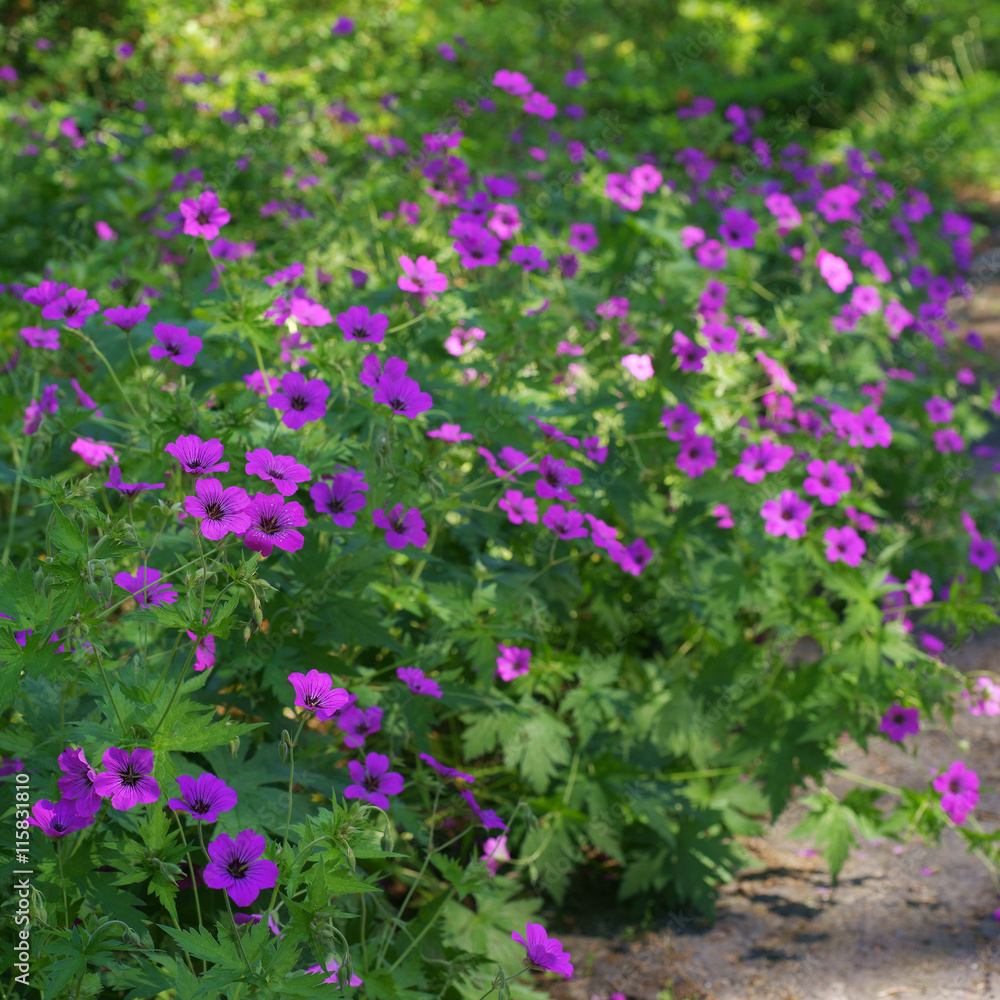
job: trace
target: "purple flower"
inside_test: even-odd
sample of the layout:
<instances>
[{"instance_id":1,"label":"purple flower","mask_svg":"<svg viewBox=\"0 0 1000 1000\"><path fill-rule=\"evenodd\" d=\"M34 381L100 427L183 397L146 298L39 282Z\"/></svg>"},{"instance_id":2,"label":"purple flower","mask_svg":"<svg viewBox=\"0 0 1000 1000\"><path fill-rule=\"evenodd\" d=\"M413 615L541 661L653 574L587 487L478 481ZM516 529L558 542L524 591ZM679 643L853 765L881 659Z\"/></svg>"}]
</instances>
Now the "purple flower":
<instances>
[{"instance_id":1,"label":"purple flower","mask_svg":"<svg viewBox=\"0 0 1000 1000\"><path fill-rule=\"evenodd\" d=\"M933 789L942 794L941 805L943 810L956 825L961 825L978 802L979 796L979 781L976 772L966 767L962 761L956 761L944 772L935 779L932 784Z\"/></svg>"},{"instance_id":2,"label":"purple flower","mask_svg":"<svg viewBox=\"0 0 1000 1000\"><path fill-rule=\"evenodd\" d=\"M701 421L700 416L684 404L680 403L676 407L663 409L660 422L667 430L669 439L675 441L681 441L690 435ZM746 450L741 458L745 464L748 460Z\"/></svg>"},{"instance_id":3,"label":"purple flower","mask_svg":"<svg viewBox=\"0 0 1000 1000\"><path fill-rule=\"evenodd\" d=\"M527 964L543 969L552 971L568 978L574 973L570 954L562 950L562 945L559 940L548 937L547 932L541 924L528 922L526 926L526 938L516 932L511 933L512 940L524 946L527 952Z\"/></svg>"},{"instance_id":4,"label":"purple flower","mask_svg":"<svg viewBox=\"0 0 1000 1000\"><path fill-rule=\"evenodd\" d=\"M101 797L110 797L112 806L117 809L128 810L139 804L149 804L158 800L160 791L157 781L151 776L154 766L154 755L152 750L138 747L130 752L112 747L104 751L102 760L105 771L98 773L94 782L94 791Z\"/></svg>"},{"instance_id":5,"label":"purple flower","mask_svg":"<svg viewBox=\"0 0 1000 1000\"><path fill-rule=\"evenodd\" d=\"M113 325L125 332L131 331L136 326L146 319L150 311L150 306L144 303L134 307L118 306L107 309L103 314L106 318L105 325Z\"/></svg>"},{"instance_id":6,"label":"purple flower","mask_svg":"<svg viewBox=\"0 0 1000 1000\"><path fill-rule=\"evenodd\" d=\"M713 446L713 439L707 435L699 435L691 433L680 442L680 451L676 461L677 467L693 478L700 476L717 464L717 456Z\"/></svg>"},{"instance_id":7,"label":"purple flower","mask_svg":"<svg viewBox=\"0 0 1000 1000\"><path fill-rule=\"evenodd\" d=\"M389 322L388 317L381 313L370 314L369 309L364 306L353 306L336 316L336 320L344 334L347 341L359 341L378 344L382 342Z\"/></svg>"},{"instance_id":8,"label":"purple flower","mask_svg":"<svg viewBox=\"0 0 1000 1000\"><path fill-rule=\"evenodd\" d=\"M98 442L85 438L78 438L69 449L80 456L88 465L97 466L108 460L115 462L119 461L118 457L114 450L113 446L105 442ZM56 412L50 408L49 412Z\"/></svg>"},{"instance_id":9,"label":"purple flower","mask_svg":"<svg viewBox=\"0 0 1000 1000\"><path fill-rule=\"evenodd\" d=\"M386 543L394 549L401 549L411 544L419 548L426 545L428 538L423 517L417 508L410 508L404 512L403 505L399 502L387 515L384 508L376 509L373 513L373 521L377 527L386 530Z\"/></svg>"},{"instance_id":10,"label":"purple flower","mask_svg":"<svg viewBox=\"0 0 1000 1000\"><path fill-rule=\"evenodd\" d=\"M429 393L421 391L418 383L413 379L404 375L397 378L393 378L383 373L379 379L373 397L374 401L389 406L393 413L413 419L419 414L427 411L433 406L433 400Z\"/></svg>"},{"instance_id":11,"label":"purple flower","mask_svg":"<svg viewBox=\"0 0 1000 1000\"><path fill-rule=\"evenodd\" d=\"M570 236L567 241L568 245L582 253L587 253L599 246L599 240L594 226L589 223L575 223L570 225Z\"/></svg>"},{"instance_id":12,"label":"purple flower","mask_svg":"<svg viewBox=\"0 0 1000 1000\"><path fill-rule=\"evenodd\" d=\"M281 391L272 393L266 400L271 407L283 411L282 422L290 429L299 429L307 422L322 419L326 412L326 401L330 392L329 388L321 379L307 380L300 372L288 372L281 379Z\"/></svg>"},{"instance_id":13,"label":"purple flower","mask_svg":"<svg viewBox=\"0 0 1000 1000\"><path fill-rule=\"evenodd\" d=\"M915 708L905 708L897 703L893 703L881 720L880 731L888 735L891 740L902 742L906 735L919 733L919 710Z\"/></svg>"},{"instance_id":14,"label":"purple flower","mask_svg":"<svg viewBox=\"0 0 1000 1000\"><path fill-rule=\"evenodd\" d=\"M820 503L830 505L838 503L842 495L850 492L851 484L848 472L835 461L825 461L818 459L809 462L806 469L809 474L803 484L803 489L806 494L817 497Z\"/></svg>"},{"instance_id":15,"label":"purple flower","mask_svg":"<svg viewBox=\"0 0 1000 1000\"><path fill-rule=\"evenodd\" d=\"M337 725L346 735L344 741L346 746L353 748L359 748L364 745L365 737L380 730L383 711L379 706L373 706L363 710L356 706L352 705L341 713L337 719Z\"/></svg>"},{"instance_id":16,"label":"purple flower","mask_svg":"<svg viewBox=\"0 0 1000 1000\"><path fill-rule=\"evenodd\" d=\"M503 820L494 810L480 807L471 790L461 790L459 793L486 829L506 829L507 824Z\"/></svg>"},{"instance_id":17,"label":"purple flower","mask_svg":"<svg viewBox=\"0 0 1000 1000\"><path fill-rule=\"evenodd\" d=\"M703 360L707 353L706 349L697 344L681 332L675 331L673 335L673 344L671 351L677 356L679 370L683 372L691 372L703 370Z\"/></svg>"},{"instance_id":18,"label":"purple flower","mask_svg":"<svg viewBox=\"0 0 1000 1000\"><path fill-rule=\"evenodd\" d=\"M515 490L507 490L498 502L498 507L506 512L511 523L518 524L525 522L537 524L539 520L537 503L533 498L524 496L522 492Z\"/></svg>"},{"instance_id":19,"label":"purple flower","mask_svg":"<svg viewBox=\"0 0 1000 1000\"><path fill-rule=\"evenodd\" d=\"M307 526L308 522L301 504L294 501L285 502L282 496L255 494L245 512L249 517L251 523L244 536L244 546L265 556L269 556L276 547L284 551L298 551L304 545L304 536L294 528Z\"/></svg>"},{"instance_id":20,"label":"purple flower","mask_svg":"<svg viewBox=\"0 0 1000 1000\"><path fill-rule=\"evenodd\" d=\"M67 326L76 329L82 328L85 324L88 317L100 309L100 305L97 300L88 298L87 290L76 288L69 288L59 297L45 305L42 311L42 318L49 320L63 320Z\"/></svg>"},{"instance_id":21,"label":"purple flower","mask_svg":"<svg viewBox=\"0 0 1000 1000\"><path fill-rule=\"evenodd\" d=\"M210 888L224 889L237 906L250 906L262 890L276 886L279 869L275 863L262 857L266 847L266 839L251 829L239 832L235 841L227 834L222 834L209 844L207 849L211 862L204 868L203 879Z\"/></svg>"},{"instance_id":22,"label":"purple flower","mask_svg":"<svg viewBox=\"0 0 1000 1000\"><path fill-rule=\"evenodd\" d=\"M512 681L517 677L528 673L530 669L531 651L528 649L498 644L497 648L499 654L496 658L496 675L504 681Z\"/></svg>"},{"instance_id":23,"label":"purple flower","mask_svg":"<svg viewBox=\"0 0 1000 1000\"><path fill-rule=\"evenodd\" d=\"M638 538L627 546L609 546L609 553L618 564L622 570L634 576L639 576L642 571L652 558L653 552L644 539Z\"/></svg>"},{"instance_id":24,"label":"purple flower","mask_svg":"<svg viewBox=\"0 0 1000 1000\"><path fill-rule=\"evenodd\" d=\"M567 540L588 536L588 532L584 524L584 518L580 512L566 509L561 504L552 504L542 517L542 524L555 532L560 539Z\"/></svg>"},{"instance_id":25,"label":"purple flower","mask_svg":"<svg viewBox=\"0 0 1000 1000\"><path fill-rule=\"evenodd\" d=\"M811 505L799 497L795 491L785 489L777 499L768 500L762 505L760 513L765 520L765 531L772 536L779 537L783 535L793 539L801 538L806 532L806 522L812 511Z\"/></svg>"},{"instance_id":26,"label":"purple flower","mask_svg":"<svg viewBox=\"0 0 1000 1000\"><path fill-rule=\"evenodd\" d=\"M389 771L390 763L388 756L378 753L368 753L364 765L356 761L349 762L348 766L352 782L345 790L344 795L346 799L362 799L383 810L388 809L390 804L387 796L399 794L403 789L404 784L402 776L398 773Z\"/></svg>"},{"instance_id":27,"label":"purple flower","mask_svg":"<svg viewBox=\"0 0 1000 1000\"><path fill-rule=\"evenodd\" d=\"M331 477L325 477L310 488L310 495L318 512L329 514L337 526L350 528L355 524L356 512L365 506L366 500L362 492L368 489L361 473L351 471L337 473Z\"/></svg>"},{"instance_id":28,"label":"purple flower","mask_svg":"<svg viewBox=\"0 0 1000 1000\"><path fill-rule=\"evenodd\" d=\"M917 570L913 570L904 586L909 595L913 607L920 607L932 601L934 596L930 576Z\"/></svg>"},{"instance_id":29,"label":"purple flower","mask_svg":"<svg viewBox=\"0 0 1000 1000\"><path fill-rule=\"evenodd\" d=\"M109 477L105 484L105 488L116 490L125 496L132 497L146 490L153 489L161 489L165 487L165 483L151 484L145 482L130 484L123 482L120 468L117 464L111 466L108 473Z\"/></svg>"},{"instance_id":30,"label":"purple flower","mask_svg":"<svg viewBox=\"0 0 1000 1000\"><path fill-rule=\"evenodd\" d=\"M213 541L218 541L231 531L238 535L244 534L250 526L250 518L247 509L251 502L247 493L243 488L235 486L223 489L221 482L215 478L207 477L198 479L195 484L196 496L188 496L184 498L185 511L194 517L202 519L200 527L202 536Z\"/></svg>"},{"instance_id":31,"label":"purple flower","mask_svg":"<svg viewBox=\"0 0 1000 1000\"><path fill-rule=\"evenodd\" d=\"M158 342L149 348L151 357L156 360L169 358L179 365L185 367L191 366L202 347L202 342L200 338L189 335L187 328L158 322L153 329L153 335Z\"/></svg>"},{"instance_id":32,"label":"purple flower","mask_svg":"<svg viewBox=\"0 0 1000 1000\"><path fill-rule=\"evenodd\" d=\"M337 35L348 35L352 33L354 29L354 19L341 15L331 29L331 33Z\"/></svg>"},{"instance_id":33,"label":"purple flower","mask_svg":"<svg viewBox=\"0 0 1000 1000\"><path fill-rule=\"evenodd\" d=\"M288 679L295 691L295 705L313 711L318 719L327 720L350 702L350 696L345 689L333 687L333 678L327 674L312 668L306 675L299 672L289 674Z\"/></svg>"},{"instance_id":34,"label":"purple flower","mask_svg":"<svg viewBox=\"0 0 1000 1000\"><path fill-rule=\"evenodd\" d=\"M423 671L418 668L397 668L397 677L404 682L413 694L422 695L427 695L438 698L442 697L442 691L437 682L430 678L425 677Z\"/></svg>"},{"instance_id":35,"label":"purple flower","mask_svg":"<svg viewBox=\"0 0 1000 1000\"><path fill-rule=\"evenodd\" d=\"M176 780L181 790L181 798L170 798L167 805L173 810L189 812L193 818L209 824L216 821L220 812L227 812L236 806L238 799L237 793L222 780L209 773L204 773L196 779L189 776L179 776Z\"/></svg>"},{"instance_id":36,"label":"purple flower","mask_svg":"<svg viewBox=\"0 0 1000 1000\"><path fill-rule=\"evenodd\" d=\"M824 540L827 546L826 551L826 558L831 562L842 561L849 566L854 567L859 566L866 549L866 544L853 527L849 526L839 528L829 527L824 533Z\"/></svg>"},{"instance_id":37,"label":"purple flower","mask_svg":"<svg viewBox=\"0 0 1000 1000\"><path fill-rule=\"evenodd\" d=\"M335 984L339 985L339 975L340 963L335 959L330 958L327 962L325 967L318 964L312 965L305 970L307 973L314 974L333 973L323 980L323 984ZM353 988L363 985L363 980L358 976L352 972L348 985Z\"/></svg>"},{"instance_id":38,"label":"purple flower","mask_svg":"<svg viewBox=\"0 0 1000 1000\"><path fill-rule=\"evenodd\" d=\"M20 330L20 335L30 347L38 349L58 350L60 346L59 331L54 328L44 329L40 327L25 327Z\"/></svg>"},{"instance_id":39,"label":"purple flower","mask_svg":"<svg viewBox=\"0 0 1000 1000\"><path fill-rule=\"evenodd\" d=\"M437 300L437 292L441 292L447 289L448 283L446 276L437 272L437 264L422 254L415 262L409 256L401 256L398 261L405 275L399 278L397 283L399 288L404 291L421 295L422 302L426 299Z\"/></svg>"},{"instance_id":40,"label":"purple flower","mask_svg":"<svg viewBox=\"0 0 1000 1000\"><path fill-rule=\"evenodd\" d=\"M363 361L361 371L359 375L359 381L363 384L372 388L377 387L380 378L384 376L395 379L405 375L408 366L406 362L396 357L387 358L384 367L376 354L368 354Z\"/></svg>"},{"instance_id":41,"label":"purple flower","mask_svg":"<svg viewBox=\"0 0 1000 1000\"><path fill-rule=\"evenodd\" d=\"M734 469L734 475L751 484L760 483L767 473L780 471L794 455L794 448L786 445L777 445L768 438L763 438L759 444L750 447L743 451L740 462Z\"/></svg>"},{"instance_id":42,"label":"purple flower","mask_svg":"<svg viewBox=\"0 0 1000 1000\"><path fill-rule=\"evenodd\" d=\"M492 80L493 85L513 96L525 97L533 91L532 85L522 73L505 69L496 71Z\"/></svg>"},{"instance_id":43,"label":"purple flower","mask_svg":"<svg viewBox=\"0 0 1000 1000\"><path fill-rule=\"evenodd\" d=\"M821 248L817 255L816 262L822 276L834 292L841 293L853 282L853 274L846 262L841 258Z\"/></svg>"},{"instance_id":44,"label":"purple flower","mask_svg":"<svg viewBox=\"0 0 1000 1000\"><path fill-rule=\"evenodd\" d=\"M91 825L93 821L93 813L85 814L77 811L76 804L73 800L63 799L54 804L48 800L42 799L35 803L27 820L28 825L40 827L48 837L61 837Z\"/></svg>"},{"instance_id":45,"label":"purple flower","mask_svg":"<svg viewBox=\"0 0 1000 1000\"><path fill-rule=\"evenodd\" d=\"M186 473L197 475L204 475L216 472L229 472L230 462L220 462L224 450L220 440L215 438L203 442L197 435L190 435L180 435L177 440L166 445L164 451L177 459Z\"/></svg>"},{"instance_id":46,"label":"purple flower","mask_svg":"<svg viewBox=\"0 0 1000 1000\"><path fill-rule=\"evenodd\" d=\"M210 191L205 191L196 198L183 200L180 204L180 214L184 220L183 231L186 236L202 236L208 240L214 240L219 236L220 228L230 221L230 213L220 206L217 195Z\"/></svg>"},{"instance_id":47,"label":"purple flower","mask_svg":"<svg viewBox=\"0 0 1000 1000\"><path fill-rule=\"evenodd\" d=\"M969 562L983 572L989 572L1000 560L996 545L990 540L980 537L972 538L969 551Z\"/></svg>"},{"instance_id":48,"label":"purple flower","mask_svg":"<svg viewBox=\"0 0 1000 1000\"><path fill-rule=\"evenodd\" d=\"M544 258L540 249L535 246L516 245L512 248L509 254L510 263L520 264L525 272L547 269L548 263Z\"/></svg>"},{"instance_id":49,"label":"purple flower","mask_svg":"<svg viewBox=\"0 0 1000 1000\"><path fill-rule=\"evenodd\" d=\"M555 499L573 503L576 499L566 487L570 485L579 485L582 481L582 474L580 470L567 465L564 460L555 459L547 455L542 458L538 471L541 478L536 482L535 487L537 496L544 499Z\"/></svg>"},{"instance_id":50,"label":"purple flower","mask_svg":"<svg viewBox=\"0 0 1000 1000\"><path fill-rule=\"evenodd\" d=\"M245 471L247 475L255 475L263 480L272 482L280 494L285 497L293 495L297 490L297 484L308 481L312 475L311 470L297 462L294 456L275 455L266 448L247 450Z\"/></svg>"},{"instance_id":51,"label":"purple flower","mask_svg":"<svg viewBox=\"0 0 1000 1000\"><path fill-rule=\"evenodd\" d=\"M420 753L418 758L426 763L442 776L451 778L460 779L470 783L474 783L475 779L473 775L467 773L443 764L439 762L432 756L426 753Z\"/></svg>"},{"instance_id":52,"label":"purple flower","mask_svg":"<svg viewBox=\"0 0 1000 1000\"><path fill-rule=\"evenodd\" d=\"M719 228L719 232L731 248L752 248L755 244L754 234L760 229L759 225L749 213L736 209L725 209L722 214L723 221Z\"/></svg>"},{"instance_id":53,"label":"purple flower","mask_svg":"<svg viewBox=\"0 0 1000 1000\"><path fill-rule=\"evenodd\" d=\"M501 864L508 862L512 859L508 848L506 834L498 837L487 838L483 846L483 853L479 860L484 862L491 875L495 876Z\"/></svg>"},{"instance_id":54,"label":"purple flower","mask_svg":"<svg viewBox=\"0 0 1000 1000\"><path fill-rule=\"evenodd\" d=\"M82 749L67 749L57 757L59 766L64 773L58 780L59 791L64 800L74 801L77 813L91 817L100 809L101 798L94 788L97 772L90 766Z\"/></svg>"},{"instance_id":55,"label":"purple flower","mask_svg":"<svg viewBox=\"0 0 1000 1000\"><path fill-rule=\"evenodd\" d=\"M153 607L165 604L175 603L178 599L178 593L168 584L157 584L162 575L161 571L153 568L139 567L134 575L123 571L116 574L113 581L116 585L132 594L140 607Z\"/></svg>"},{"instance_id":56,"label":"purple flower","mask_svg":"<svg viewBox=\"0 0 1000 1000\"><path fill-rule=\"evenodd\" d=\"M440 439L449 443L459 443L463 441L473 439L473 434L463 432L459 424L444 423L440 428L430 430L425 433L427 437Z\"/></svg>"}]
</instances>

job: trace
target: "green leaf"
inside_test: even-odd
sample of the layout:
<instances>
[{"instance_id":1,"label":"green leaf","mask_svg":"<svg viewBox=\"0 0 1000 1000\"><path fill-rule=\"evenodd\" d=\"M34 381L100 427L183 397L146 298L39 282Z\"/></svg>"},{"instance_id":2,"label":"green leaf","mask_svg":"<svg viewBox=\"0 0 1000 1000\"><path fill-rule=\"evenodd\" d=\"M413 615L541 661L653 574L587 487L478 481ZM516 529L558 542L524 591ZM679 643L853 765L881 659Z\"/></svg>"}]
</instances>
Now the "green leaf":
<instances>
[{"instance_id":1,"label":"green leaf","mask_svg":"<svg viewBox=\"0 0 1000 1000\"><path fill-rule=\"evenodd\" d=\"M229 941L219 942L204 928L186 931L168 925L160 924L160 928L170 935L180 947L194 957L210 961L227 969L244 970L244 965L234 945Z\"/></svg>"}]
</instances>

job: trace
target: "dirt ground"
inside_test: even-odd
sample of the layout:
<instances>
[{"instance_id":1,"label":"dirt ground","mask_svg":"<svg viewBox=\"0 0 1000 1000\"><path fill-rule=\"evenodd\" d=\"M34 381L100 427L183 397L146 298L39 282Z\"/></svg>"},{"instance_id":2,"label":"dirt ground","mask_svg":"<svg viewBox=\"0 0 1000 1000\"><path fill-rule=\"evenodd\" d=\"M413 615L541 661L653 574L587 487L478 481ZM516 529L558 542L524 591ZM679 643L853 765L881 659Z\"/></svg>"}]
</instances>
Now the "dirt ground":
<instances>
[{"instance_id":1,"label":"dirt ground","mask_svg":"<svg viewBox=\"0 0 1000 1000\"><path fill-rule=\"evenodd\" d=\"M834 887L821 859L810 855L808 842L788 838L806 810L794 804L765 836L746 845L760 862L723 890L716 923L709 929L672 917L661 918L647 934L602 936L612 915L591 919L584 914L575 928L550 927L571 953L576 971L571 981L550 984L555 1000L605 1000L617 991L631 1000L913 1000L1000 1000L1000 922L992 917L1000 898L987 868L950 829L939 846L871 842L853 852ZM887 741L874 741L868 754L846 745L841 758L849 771L890 785L918 787L957 759L978 771L983 793L974 815L987 830L1000 824L1000 718L974 717L958 709L954 734L935 727L920 732L916 756ZM994 368L1000 353L1000 239L981 248L972 273L978 295L970 302L957 305L952 315L985 339L984 368ZM973 679L982 671L1000 678L1000 628L971 641L956 653L954 662ZM842 779L829 782L834 793L845 793L852 784ZM571 931L587 925L597 928L593 937Z\"/></svg>"}]
</instances>

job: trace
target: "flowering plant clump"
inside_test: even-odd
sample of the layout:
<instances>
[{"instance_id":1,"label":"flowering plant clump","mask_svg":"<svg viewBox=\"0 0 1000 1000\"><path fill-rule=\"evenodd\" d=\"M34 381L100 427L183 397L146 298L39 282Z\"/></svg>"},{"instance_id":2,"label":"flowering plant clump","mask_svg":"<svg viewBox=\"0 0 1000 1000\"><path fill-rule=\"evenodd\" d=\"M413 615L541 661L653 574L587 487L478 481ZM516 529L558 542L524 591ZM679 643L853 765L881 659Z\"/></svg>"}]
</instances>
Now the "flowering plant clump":
<instances>
[{"instance_id":1,"label":"flowering plant clump","mask_svg":"<svg viewBox=\"0 0 1000 1000\"><path fill-rule=\"evenodd\" d=\"M53 191L72 192L74 237L43 243L13 223L0 277L0 778L30 776L33 986L46 996L323 997L342 989L389 1000L534 993L533 980L574 974L571 957L536 917L581 881L711 914L715 892L743 863L740 840L780 813L807 780L820 786L801 831L817 836L836 875L857 829L934 838L950 827L995 861L999 835L978 823L979 777L959 760L914 790L857 789L840 801L823 786L843 737L912 745L935 714L1000 715L1000 685L987 675L968 682L943 662L946 649L991 621L1000 521L980 469L999 457L983 439L1000 398L983 374L981 339L952 321L948 302L970 296L972 222L898 179L877 153L848 147L822 160L755 110L697 97L635 135L604 115L614 68L597 50L535 60L496 55L495 32L434 41L435 87L384 90L368 70L398 58L370 21L301 12L277 24L229 8L225 44L206 46L209 16L121 41L92 30L66 38L30 77L0 76L0 130L15 169L8 198L28 220L46 218ZM385 19L386 36L413 47L404 16ZM117 97L86 97L99 78Z\"/></svg>"}]
</instances>

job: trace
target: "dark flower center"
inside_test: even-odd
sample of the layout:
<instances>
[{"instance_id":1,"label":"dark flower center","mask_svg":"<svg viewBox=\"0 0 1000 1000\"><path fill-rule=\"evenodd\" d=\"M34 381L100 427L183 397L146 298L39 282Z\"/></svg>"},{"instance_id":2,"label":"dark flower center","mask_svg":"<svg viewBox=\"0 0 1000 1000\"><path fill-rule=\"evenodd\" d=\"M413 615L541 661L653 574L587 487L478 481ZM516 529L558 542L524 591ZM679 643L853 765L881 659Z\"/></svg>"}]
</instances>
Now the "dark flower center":
<instances>
[{"instance_id":1,"label":"dark flower center","mask_svg":"<svg viewBox=\"0 0 1000 1000\"><path fill-rule=\"evenodd\" d=\"M209 217L205 211L199 211L197 218L197 222L204 225L209 223Z\"/></svg>"},{"instance_id":2,"label":"dark flower center","mask_svg":"<svg viewBox=\"0 0 1000 1000\"><path fill-rule=\"evenodd\" d=\"M242 879L246 877L249 866L248 862L239 859L235 859L226 866L226 871L235 879Z\"/></svg>"},{"instance_id":3,"label":"dark flower center","mask_svg":"<svg viewBox=\"0 0 1000 1000\"><path fill-rule=\"evenodd\" d=\"M379 791L379 778L371 776L368 776L365 781L364 786L368 792L375 792Z\"/></svg>"},{"instance_id":4,"label":"dark flower center","mask_svg":"<svg viewBox=\"0 0 1000 1000\"><path fill-rule=\"evenodd\" d=\"M125 786L131 788L135 787L144 775L133 770L133 766L130 762L125 771L121 773L120 781Z\"/></svg>"},{"instance_id":5,"label":"dark flower center","mask_svg":"<svg viewBox=\"0 0 1000 1000\"><path fill-rule=\"evenodd\" d=\"M957 779L952 779L948 786L950 793L957 793L961 790L959 782Z\"/></svg>"},{"instance_id":6,"label":"dark flower center","mask_svg":"<svg viewBox=\"0 0 1000 1000\"><path fill-rule=\"evenodd\" d=\"M276 517L272 516L266 516L259 521L258 529L268 534L273 534L278 533L281 529L280 525Z\"/></svg>"},{"instance_id":7,"label":"dark flower center","mask_svg":"<svg viewBox=\"0 0 1000 1000\"><path fill-rule=\"evenodd\" d=\"M210 811L211 807L211 803L206 798L195 798L191 800L190 805L191 811L195 813L206 813Z\"/></svg>"},{"instance_id":8,"label":"dark flower center","mask_svg":"<svg viewBox=\"0 0 1000 1000\"><path fill-rule=\"evenodd\" d=\"M290 401L290 406L293 410L302 411L306 409L309 404L307 399L304 396L298 395L288 397Z\"/></svg>"},{"instance_id":9,"label":"dark flower center","mask_svg":"<svg viewBox=\"0 0 1000 1000\"><path fill-rule=\"evenodd\" d=\"M205 505L205 517L211 519L221 519L223 515L223 510L220 502L212 502Z\"/></svg>"}]
</instances>

